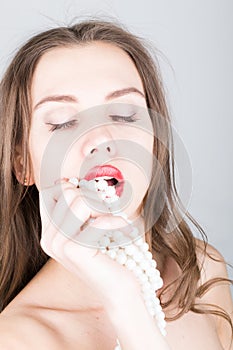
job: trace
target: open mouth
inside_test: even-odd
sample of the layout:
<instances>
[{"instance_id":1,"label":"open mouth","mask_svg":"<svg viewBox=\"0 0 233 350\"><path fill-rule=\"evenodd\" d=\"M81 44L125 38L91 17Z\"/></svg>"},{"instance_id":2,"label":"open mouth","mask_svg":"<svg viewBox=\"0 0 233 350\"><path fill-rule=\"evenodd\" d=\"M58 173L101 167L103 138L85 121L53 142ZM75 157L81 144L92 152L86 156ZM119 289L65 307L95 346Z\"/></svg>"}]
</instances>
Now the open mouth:
<instances>
[{"instance_id":1,"label":"open mouth","mask_svg":"<svg viewBox=\"0 0 233 350\"><path fill-rule=\"evenodd\" d=\"M96 190L99 191L103 192L103 199L107 198L111 199L116 200L120 197L123 191L124 183L124 179L122 174L119 169L111 165L105 165L103 166L96 166L89 171L85 176L84 179L89 182L94 181ZM115 197L117 196L118 198Z\"/></svg>"},{"instance_id":2,"label":"open mouth","mask_svg":"<svg viewBox=\"0 0 233 350\"><path fill-rule=\"evenodd\" d=\"M106 191L107 187L114 187L115 189L115 194L119 197L120 197L123 191L123 187L124 181L119 181L117 178L113 177L103 176L101 177L97 177L94 179L96 183L96 187L98 191L102 191L105 190L107 199L108 198L112 196L109 194L114 194L114 191L108 189Z\"/></svg>"}]
</instances>

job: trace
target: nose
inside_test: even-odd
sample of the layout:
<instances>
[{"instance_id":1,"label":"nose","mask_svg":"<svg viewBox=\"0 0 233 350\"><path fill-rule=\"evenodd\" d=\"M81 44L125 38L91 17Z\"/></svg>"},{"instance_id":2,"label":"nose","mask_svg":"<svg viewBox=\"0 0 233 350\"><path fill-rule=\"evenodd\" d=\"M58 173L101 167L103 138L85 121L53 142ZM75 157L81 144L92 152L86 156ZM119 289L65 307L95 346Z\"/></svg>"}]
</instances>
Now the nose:
<instances>
[{"instance_id":1,"label":"nose","mask_svg":"<svg viewBox=\"0 0 233 350\"><path fill-rule=\"evenodd\" d=\"M84 144L83 148L83 152L85 157L91 158L102 155L104 156L108 156L112 157L116 155L116 144L114 140L107 130L103 131L99 130L92 133L88 133L86 142Z\"/></svg>"}]
</instances>

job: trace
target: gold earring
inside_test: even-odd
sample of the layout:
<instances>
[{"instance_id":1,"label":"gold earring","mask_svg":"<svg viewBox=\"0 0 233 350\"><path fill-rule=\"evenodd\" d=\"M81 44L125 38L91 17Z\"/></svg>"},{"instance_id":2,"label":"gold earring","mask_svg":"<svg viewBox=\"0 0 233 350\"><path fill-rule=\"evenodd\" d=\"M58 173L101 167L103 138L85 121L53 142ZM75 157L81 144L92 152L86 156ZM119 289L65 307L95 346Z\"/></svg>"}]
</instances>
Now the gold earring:
<instances>
[{"instance_id":1,"label":"gold earring","mask_svg":"<svg viewBox=\"0 0 233 350\"><path fill-rule=\"evenodd\" d=\"M27 178L24 178L24 184L26 187L27 183Z\"/></svg>"}]
</instances>

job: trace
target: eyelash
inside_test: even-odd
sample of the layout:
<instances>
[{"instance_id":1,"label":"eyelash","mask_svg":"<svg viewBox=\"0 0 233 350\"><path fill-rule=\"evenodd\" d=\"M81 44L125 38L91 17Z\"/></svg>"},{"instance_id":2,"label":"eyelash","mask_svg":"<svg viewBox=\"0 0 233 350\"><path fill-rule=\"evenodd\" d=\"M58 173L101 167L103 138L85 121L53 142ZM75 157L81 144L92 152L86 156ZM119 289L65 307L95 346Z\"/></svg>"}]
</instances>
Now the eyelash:
<instances>
[{"instance_id":1,"label":"eyelash","mask_svg":"<svg viewBox=\"0 0 233 350\"><path fill-rule=\"evenodd\" d=\"M52 126L49 131L54 132L52 131L59 130L68 129L73 127L76 125L77 121L78 120L72 120L67 122L59 124L46 123L47 125L51 125ZM135 113L129 116L114 115L110 115L113 121L131 122L136 122L138 119L135 118Z\"/></svg>"},{"instance_id":2,"label":"eyelash","mask_svg":"<svg viewBox=\"0 0 233 350\"><path fill-rule=\"evenodd\" d=\"M71 128L77 123L77 120L73 120L63 123L59 124L47 123L45 124L50 125L53 126L48 130L52 132L56 130L59 130Z\"/></svg>"}]
</instances>

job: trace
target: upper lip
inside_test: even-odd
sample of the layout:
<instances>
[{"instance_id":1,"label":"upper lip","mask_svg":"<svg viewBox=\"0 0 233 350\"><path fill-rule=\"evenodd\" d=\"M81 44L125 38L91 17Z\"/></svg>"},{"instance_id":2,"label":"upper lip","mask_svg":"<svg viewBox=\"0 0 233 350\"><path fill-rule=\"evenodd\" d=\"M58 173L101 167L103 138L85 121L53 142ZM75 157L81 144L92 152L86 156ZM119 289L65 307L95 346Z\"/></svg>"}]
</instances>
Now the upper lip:
<instances>
[{"instance_id":1,"label":"upper lip","mask_svg":"<svg viewBox=\"0 0 233 350\"><path fill-rule=\"evenodd\" d=\"M120 182L124 180L124 178L120 170L117 168L111 165L104 165L102 166L96 166L90 169L84 178L85 180L89 181L95 178L100 177L106 176L110 176L116 179Z\"/></svg>"}]
</instances>

